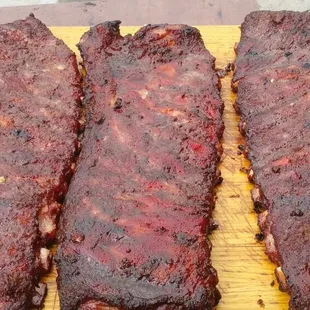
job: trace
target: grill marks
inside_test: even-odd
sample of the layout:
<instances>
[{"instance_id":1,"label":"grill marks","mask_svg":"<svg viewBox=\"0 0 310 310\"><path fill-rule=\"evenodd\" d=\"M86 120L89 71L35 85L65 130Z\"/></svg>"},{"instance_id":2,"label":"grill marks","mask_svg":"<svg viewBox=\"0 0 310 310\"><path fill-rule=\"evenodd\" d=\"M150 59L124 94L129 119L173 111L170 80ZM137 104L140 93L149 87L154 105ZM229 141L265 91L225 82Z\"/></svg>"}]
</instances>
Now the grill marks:
<instances>
[{"instance_id":1,"label":"grill marks","mask_svg":"<svg viewBox=\"0 0 310 310\"><path fill-rule=\"evenodd\" d=\"M277 274L282 288L288 290L292 297L290 303L291 309L305 309L310 307L310 298L309 257L310 243L308 233L310 226L309 194L310 190L309 173L310 161L310 131L308 126L310 119L310 71L308 66L310 51L310 13L278 12L255 12L247 16L242 26L242 36L237 48L236 70L232 86L238 87L238 96L236 107L241 116L241 128L246 137L247 144L250 149L248 156L251 161L256 187L253 193L254 202L259 201L265 211L259 216L259 224L265 235L268 256L278 265ZM259 192L261 197L256 197Z\"/></svg>"},{"instance_id":2,"label":"grill marks","mask_svg":"<svg viewBox=\"0 0 310 310\"><path fill-rule=\"evenodd\" d=\"M134 36L120 37L118 21L104 23L93 28L82 37L79 47L82 53L87 74L85 86L85 95L87 106L87 120L83 147L76 173L67 196L60 224L59 243L57 258L59 276L58 281L62 309L79 309L106 304L123 309L211 309L219 301L219 294L216 288L217 276L209 260L211 247L206 235L212 223L211 214L214 203L213 190L217 182L217 164L221 151L219 140L223 131L222 114L223 104L219 97L218 80L214 67L214 59L205 49L199 33L195 28L181 25L159 25L142 27Z\"/></svg>"},{"instance_id":3,"label":"grill marks","mask_svg":"<svg viewBox=\"0 0 310 310\"><path fill-rule=\"evenodd\" d=\"M0 26L0 185L0 309L28 309L32 306L41 307L47 286L42 283L38 284L40 276L49 270L51 256L45 246L53 240L56 227L56 219L72 173L71 164L77 149L77 138L79 111L78 107L81 93L80 79L74 54L59 40L54 37L46 26L32 16L24 20Z\"/></svg>"}]
</instances>

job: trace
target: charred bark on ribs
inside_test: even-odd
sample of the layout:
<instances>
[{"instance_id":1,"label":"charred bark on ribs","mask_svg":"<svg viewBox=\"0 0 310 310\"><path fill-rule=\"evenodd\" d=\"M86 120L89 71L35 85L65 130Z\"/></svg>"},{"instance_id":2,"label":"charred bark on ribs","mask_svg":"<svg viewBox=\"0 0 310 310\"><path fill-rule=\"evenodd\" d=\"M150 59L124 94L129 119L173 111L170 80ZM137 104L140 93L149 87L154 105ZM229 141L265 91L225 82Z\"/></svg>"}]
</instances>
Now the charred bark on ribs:
<instances>
[{"instance_id":1,"label":"charred bark on ribs","mask_svg":"<svg viewBox=\"0 0 310 310\"><path fill-rule=\"evenodd\" d=\"M64 43L53 36L46 26L30 15L26 20L20 20L10 24L0 25L0 310L20 310L34 307L41 308L46 291L46 284L39 282L41 275L50 269L51 255L46 247L54 238L56 226L56 219L72 173L71 164L77 149L77 138L80 96L81 96L80 81L75 55L66 47Z\"/></svg>"},{"instance_id":2,"label":"charred bark on ribs","mask_svg":"<svg viewBox=\"0 0 310 310\"><path fill-rule=\"evenodd\" d=\"M60 223L58 257L58 285L62 309L96 309L105 305L123 309L213 309L220 297L216 285L218 281L216 272L211 265L210 257L211 245L207 237L214 205L214 187L218 181L217 166L221 153L220 138L223 131L222 115L223 107L219 92L219 81L214 68L214 59L205 48L198 30L184 25L149 25L140 29L135 35L122 37L119 32L119 22L105 22L93 28L83 36L79 45L87 74L85 81L85 99L87 106L87 122L79 164L68 194Z\"/></svg>"},{"instance_id":3,"label":"charred bark on ribs","mask_svg":"<svg viewBox=\"0 0 310 310\"><path fill-rule=\"evenodd\" d=\"M240 126L241 132L245 135L249 151L247 155L252 164L253 180L256 185L252 193L253 201L257 210L262 212L259 216L259 224L265 236L266 252L272 261L277 264L276 274L282 290L286 290L291 295L290 309L301 310L310 309L310 240L309 235L310 225L310 80L310 13L260 11L247 16L241 28L241 40L236 50L237 54L236 67L233 82L233 89L238 88L238 98L235 106L241 117Z\"/></svg>"}]
</instances>

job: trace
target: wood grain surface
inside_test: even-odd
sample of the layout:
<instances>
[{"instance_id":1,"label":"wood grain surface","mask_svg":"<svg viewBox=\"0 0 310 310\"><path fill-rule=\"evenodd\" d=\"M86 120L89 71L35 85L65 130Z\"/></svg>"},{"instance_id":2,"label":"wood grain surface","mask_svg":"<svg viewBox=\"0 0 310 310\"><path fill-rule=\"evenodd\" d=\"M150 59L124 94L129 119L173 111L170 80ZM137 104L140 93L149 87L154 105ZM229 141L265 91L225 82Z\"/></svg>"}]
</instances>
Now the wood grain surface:
<instances>
[{"instance_id":1,"label":"wood grain surface","mask_svg":"<svg viewBox=\"0 0 310 310\"><path fill-rule=\"evenodd\" d=\"M248 166L248 162L238 153L238 145L244 142L237 129L238 119L233 108L235 96L230 89L231 74L222 80L222 93L225 103L224 121L226 127L223 140L224 152L220 166L224 180L218 188L217 194L218 198L214 217L220 228L210 236L213 246L212 258L214 267L217 269L219 277L219 288L222 294L222 299L216 309L221 310L241 310L256 309L277 310L288 309L288 295L280 292L274 274L274 265L270 263L264 252L265 248L263 243L258 243L255 239L255 234L259 231L257 225L257 216L253 211L253 207L250 197L250 190L252 186L248 183L246 174L240 172L240 168ZM207 48L217 59L216 66L223 69L228 63L233 61L235 57L233 49L235 43L239 41L240 32L238 26L199 26L200 30ZM50 27L56 37L61 38L78 56L79 54L75 46L81 36L89 28L83 27ZM48 285L48 293L45 303L45 310L60 310L56 284L56 272L54 267L52 272L44 278ZM133 33L139 28L126 26L121 28L122 34Z\"/></svg>"}]
</instances>

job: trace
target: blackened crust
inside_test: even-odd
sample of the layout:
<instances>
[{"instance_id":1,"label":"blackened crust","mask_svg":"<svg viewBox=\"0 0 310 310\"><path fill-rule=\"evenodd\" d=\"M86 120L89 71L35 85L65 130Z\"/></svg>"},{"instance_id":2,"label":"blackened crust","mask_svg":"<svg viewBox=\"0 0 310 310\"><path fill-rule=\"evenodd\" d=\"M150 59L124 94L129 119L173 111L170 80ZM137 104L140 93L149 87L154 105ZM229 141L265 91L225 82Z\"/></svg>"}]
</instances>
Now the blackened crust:
<instances>
[{"instance_id":1,"label":"blackened crust","mask_svg":"<svg viewBox=\"0 0 310 310\"><path fill-rule=\"evenodd\" d=\"M79 45L87 74L85 82L85 102L87 106L87 121L83 147L77 171L67 197L60 224L59 245L57 257L58 271L58 285L62 309L95 309L106 304L121 309L213 309L221 297L216 287L218 281L216 272L211 265L210 257L211 245L206 235L211 224L211 214L214 204L214 188L217 182L217 164L221 153L220 140L223 130L222 116L223 106L219 93L218 78L214 69L214 59L205 48L198 30L184 25L149 25L140 29L134 36L122 37L119 33L119 22L107 22L93 28L83 36Z\"/></svg>"},{"instance_id":2,"label":"blackened crust","mask_svg":"<svg viewBox=\"0 0 310 310\"><path fill-rule=\"evenodd\" d=\"M80 81L75 55L66 47L64 43L53 36L46 26L32 16L20 21L0 26L0 226L0 310L18 310L42 307L43 300L46 293L46 285L39 282L40 276L50 268L51 255L45 247L51 242L55 235L57 214L67 189L67 185L72 173L71 164L77 148L77 136L79 111L78 106L81 94Z\"/></svg>"},{"instance_id":3,"label":"blackened crust","mask_svg":"<svg viewBox=\"0 0 310 310\"><path fill-rule=\"evenodd\" d=\"M291 296L290 309L310 309L310 266L309 262L310 242L309 234L310 226L310 180L309 176L310 166L310 93L310 13L284 12L261 12L252 13L246 17L241 29L241 40L237 48L236 70L234 76L233 85L238 87L238 96L236 107L241 116L241 127L250 151L247 155L251 161L256 187L252 194L254 203L259 204L262 212L259 217L259 224L265 236L267 253L271 260L279 266L276 271L282 289L286 289Z\"/></svg>"}]
</instances>

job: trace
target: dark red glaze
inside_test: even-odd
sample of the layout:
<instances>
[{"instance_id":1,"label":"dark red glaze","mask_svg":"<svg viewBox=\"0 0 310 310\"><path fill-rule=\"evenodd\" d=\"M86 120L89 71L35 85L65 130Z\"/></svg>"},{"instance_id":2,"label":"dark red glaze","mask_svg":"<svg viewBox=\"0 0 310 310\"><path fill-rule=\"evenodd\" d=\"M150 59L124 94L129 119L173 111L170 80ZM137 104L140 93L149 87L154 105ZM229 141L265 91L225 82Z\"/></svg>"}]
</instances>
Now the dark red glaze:
<instances>
[{"instance_id":1,"label":"dark red glaze","mask_svg":"<svg viewBox=\"0 0 310 310\"><path fill-rule=\"evenodd\" d=\"M79 164L68 193L60 222L58 257L58 285L62 309L102 309L104 304L121 309L211 309L218 303L220 295L216 287L218 281L216 272L211 265L210 257L211 245L207 237L214 205L214 188L217 182L217 164L221 153L220 140L223 130L222 116L223 106L219 92L219 81L214 68L214 59L205 48L198 29L183 25L149 25L140 29L135 35L122 37L119 32L119 21L98 24L83 36L79 45L87 74L85 81L85 102L87 106L87 122Z\"/></svg>"},{"instance_id":2,"label":"dark red glaze","mask_svg":"<svg viewBox=\"0 0 310 310\"><path fill-rule=\"evenodd\" d=\"M0 310L15 310L30 309L32 305L41 308L47 285L39 283L40 275L48 270L51 258L48 250L44 248L53 239L56 227L55 223L61 202L67 190L67 184L72 174L71 166L77 147L77 136L81 90L79 85L80 79L75 56L64 43L53 36L46 26L30 15L26 20L20 20L13 23L0 26Z\"/></svg>"},{"instance_id":3,"label":"dark red glaze","mask_svg":"<svg viewBox=\"0 0 310 310\"><path fill-rule=\"evenodd\" d=\"M238 85L238 98L236 104L237 109L240 113L243 132L246 137L247 144L250 149L248 156L251 161L254 174L254 181L257 187L253 196L254 202L259 202L265 206L261 209L266 211L260 215L260 226L265 235L267 247L267 253L272 261L281 266L286 277L287 289L291 296L290 309L301 310L310 309L310 146L310 13L282 12L263 12L250 13L246 18L241 28L242 36L237 48L236 70L233 83ZM280 283L283 288L285 283Z\"/></svg>"}]
</instances>

